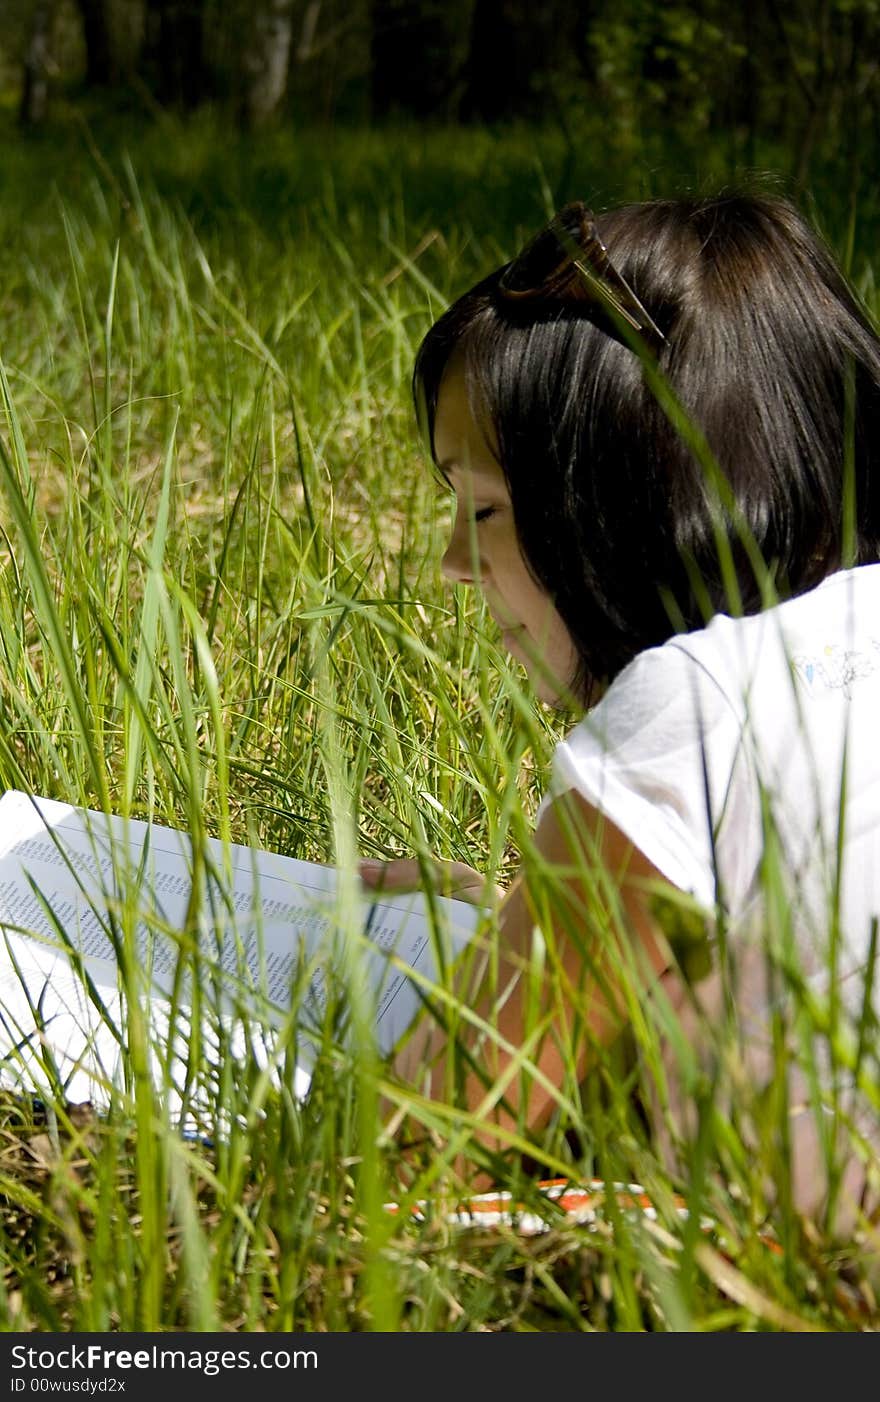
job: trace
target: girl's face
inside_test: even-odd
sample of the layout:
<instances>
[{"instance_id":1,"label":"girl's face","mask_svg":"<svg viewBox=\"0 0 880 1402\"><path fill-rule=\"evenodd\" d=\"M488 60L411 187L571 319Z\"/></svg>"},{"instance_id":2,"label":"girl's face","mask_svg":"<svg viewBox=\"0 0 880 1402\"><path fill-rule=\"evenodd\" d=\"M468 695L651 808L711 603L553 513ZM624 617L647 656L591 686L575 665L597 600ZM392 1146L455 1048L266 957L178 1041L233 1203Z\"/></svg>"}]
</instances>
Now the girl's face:
<instances>
[{"instance_id":1,"label":"girl's face","mask_svg":"<svg viewBox=\"0 0 880 1402\"><path fill-rule=\"evenodd\" d=\"M509 653L524 665L541 699L554 704L569 693L579 660L567 630L546 592L533 576L520 550L507 483L484 429L472 414L462 369L454 358L442 379L433 429L437 465L456 495L456 512L452 534L443 559L443 572L451 581L480 586Z\"/></svg>"}]
</instances>

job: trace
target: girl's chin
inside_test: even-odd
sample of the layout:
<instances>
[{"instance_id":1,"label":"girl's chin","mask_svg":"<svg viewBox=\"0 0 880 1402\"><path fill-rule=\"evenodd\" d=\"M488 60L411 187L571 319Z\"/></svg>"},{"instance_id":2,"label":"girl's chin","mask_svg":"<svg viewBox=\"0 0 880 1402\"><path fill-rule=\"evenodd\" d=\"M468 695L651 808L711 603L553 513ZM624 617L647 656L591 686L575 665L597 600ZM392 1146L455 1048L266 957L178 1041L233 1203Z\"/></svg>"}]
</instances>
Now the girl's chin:
<instances>
[{"instance_id":1,"label":"girl's chin","mask_svg":"<svg viewBox=\"0 0 880 1402\"><path fill-rule=\"evenodd\" d=\"M505 630L502 635L502 640L506 650L526 671L535 694L541 702L553 707L566 708L566 699L570 694L570 686L565 682L560 680L550 673L546 659L538 654L522 627L510 630Z\"/></svg>"},{"instance_id":2,"label":"girl's chin","mask_svg":"<svg viewBox=\"0 0 880 1402\"><path fill-rule=\"evenodd\" d=\"M546 663L527 656L522 650L507 649L524 669L535 694L540 701L551 706L557 705L566 689L565 685L548 672Z\"/></svg>"},{"instance_id":3,"label":"girl's chin","mask_svg":"<svg viewBox=\"0 0 880 1402\"><path fill-rule=\"evenodd\" d=\"M546 675L537 677L530 673L530 679L534 691L537 697L542 703L555 708L564 708L563 695L565 688L561 683L551 681Z\"/></svg>"}]
</instances>

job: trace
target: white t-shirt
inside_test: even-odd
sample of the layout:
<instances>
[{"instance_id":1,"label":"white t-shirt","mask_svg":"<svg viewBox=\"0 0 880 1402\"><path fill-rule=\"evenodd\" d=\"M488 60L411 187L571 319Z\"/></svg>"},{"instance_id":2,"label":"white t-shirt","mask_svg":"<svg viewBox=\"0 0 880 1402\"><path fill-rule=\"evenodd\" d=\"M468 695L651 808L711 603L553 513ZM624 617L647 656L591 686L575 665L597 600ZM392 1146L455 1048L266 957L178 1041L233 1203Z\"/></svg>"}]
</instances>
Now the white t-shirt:
<instances>
[{"instance_id":1,"label":"white t-shirt","mask_svg":"<svg viewBox=\"0 0 880 1402\"><path fill-rule=\"evenodd\" d=\"M641 654L617 677L601 701L558 747L554 757L550 795L574 789L622 830L668 880L712 911L723 910L730 935L764 924L761 870L769 831L778 839L786 890L804 973L824 983L831 915L838 890L842 942L838 967L846 1000L857 1013L872 921L880 916L880 563L838 572L811 591L752 617L717 615L705 629L676 637Z\"/></svg>"}]
</instances>

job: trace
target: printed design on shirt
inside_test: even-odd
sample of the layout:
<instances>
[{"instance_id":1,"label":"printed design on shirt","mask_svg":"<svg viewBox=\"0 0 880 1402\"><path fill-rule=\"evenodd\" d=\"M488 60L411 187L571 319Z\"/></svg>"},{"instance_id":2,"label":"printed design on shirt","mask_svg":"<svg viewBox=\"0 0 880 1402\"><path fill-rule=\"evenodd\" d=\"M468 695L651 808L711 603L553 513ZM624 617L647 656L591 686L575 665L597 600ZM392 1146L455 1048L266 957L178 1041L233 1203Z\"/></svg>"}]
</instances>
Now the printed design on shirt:
<instances>
[{"instance_id":1,"label":"printed design on shirt","mask_svg":"<svg viewBox=\"0 0 880 1402\"><path fill-rule=\"evenodd\" d=\"M854 683L875 673L880 665L880 639L870 638L868 651L847 649L838 644L827 644L819 654L796 654L791 661L792 669L812 692L821 687L826 690L842 690L848 700L851 696Z\"/></svg>"}]
</instances>

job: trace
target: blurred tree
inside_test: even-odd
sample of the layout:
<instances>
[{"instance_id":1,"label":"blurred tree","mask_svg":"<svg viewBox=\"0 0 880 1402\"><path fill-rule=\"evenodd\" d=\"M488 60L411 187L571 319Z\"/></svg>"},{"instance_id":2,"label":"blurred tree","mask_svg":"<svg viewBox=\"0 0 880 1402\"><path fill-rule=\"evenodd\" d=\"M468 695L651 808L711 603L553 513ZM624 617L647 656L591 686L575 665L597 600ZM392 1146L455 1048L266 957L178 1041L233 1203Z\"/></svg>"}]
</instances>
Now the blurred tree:
<instances>
[{"instance_id":1,"label":"blurred tree","mask_svg":"<svg viewBox=\"0 0 880 1402\"><path fill-rule=\"evenodd\" d=\"M286 97L294 15L294 0L261 0L252 7L250 31L243 49L243 99L241 112L245 125L261 126L277 115Z\"/></svg>"},{"instance_id":2,"label":"blurred tree","mask_svg":"<svg viewBox=\"0 0 880 1402\"><path fill-rule=\"evenodd\" d=\"M294 29L298 36L291 49L291 65L288 81L291 111L308 121L330 121L340 115L359 121L368 121L372 111L371 83L373 27L370 0L301 0L301 12L296 14Z\"/></svg>"},{"instance_id":3,"label":"blurred tree","mask_svg":"<svg viewBox=\"0 0 880 1402\"><path fill-rule=\"evenodd\" d=\"M24 57L24 73L19 111L19 119L22 126L33 127L42 123L45 119L48 107L52 28L54 5L53 0L36 0L31 17L31 28Z\"/></svg>"},{"instance_id":4,"label":"blurred tree","mask_svg":"<svg viewBox=\"0 0 880 1402\"><path fill-rule=\"evenodd\" d=\"M880 84L880 5L877 0L803 0L799 3L782 4L777 0L767 0L767 8L783 58L784 89L787 95L787 125L796 152L795 173L798 184L806 183L815 151L832 141L848 155L852 179L857 177L866 138L872 140L876 149Z\"/></svg>"},{"instance_id":5,"label":"blurred tree","mask_svg":"<svg viewBox=\"0 0 880 1402\"><path fill-rule=\"evenodd\" d=\"M143 73L152 94L160 104L191 112L207 101L216 101L233 113L244 127L259 127L277 114L286 98L295 5L295 0L147 0Z\"/></svg>"},{"instance_id":6,"label":"blurred tree","mask_svg":"<svg viewBox=\"0 0 880 1402\"><path fill-rule=\"evenodd\" d=\"M336 0L1 0L0 79L15 86L21 122L35 124L45 114L52 74L74 99L80 88L134 88L153 110L157 104L191 111L208 101L255 128L282 114L309 122L410 117L420 120L495 122L517 119L556 122L564 134L569 167L576 168L584 130L595 131L599 113L609 162L659 159L677 143L697 154L704 136L707 150L724 150L731 170L767 161L805 184L818 163L831 161L845 168L854 187L880 147L880 0L686 0Z\"/></svg>"}]
</instances>

